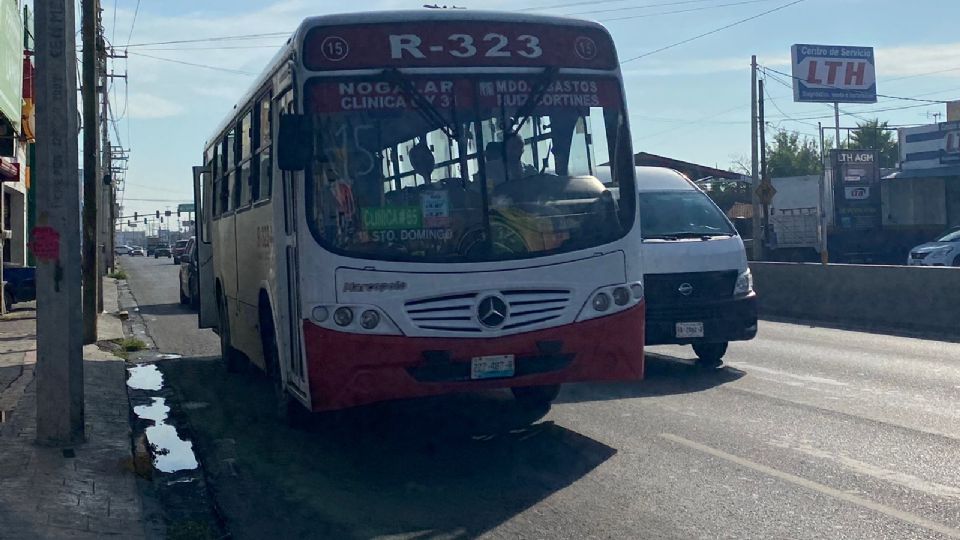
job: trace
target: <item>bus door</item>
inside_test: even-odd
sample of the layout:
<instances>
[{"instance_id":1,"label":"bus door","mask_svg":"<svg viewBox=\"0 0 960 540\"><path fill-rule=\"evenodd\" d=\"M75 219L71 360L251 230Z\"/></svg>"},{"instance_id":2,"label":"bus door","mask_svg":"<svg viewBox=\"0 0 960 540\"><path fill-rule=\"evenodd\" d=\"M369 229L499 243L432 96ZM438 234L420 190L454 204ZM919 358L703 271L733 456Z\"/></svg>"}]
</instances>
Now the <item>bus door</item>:
<instances>
[{"instance_id":1,"label":"bus door","mask_svg":"<svg viewBox=\"0 0 960 540\"><path fill-rule=\"evenodd\" d=\"M199 328L215 328L218 324L218 316L214 283L212 246L210 242L211 214L206 207L207 202L212 201L212 182L210 169L206 167L195 167L193 168L194 182L195 216L195 227L197 263L199 301L198 324Z\"/></svg>"},{"instance_id":2,"label":"bus door","mask_svg":"<svg viewBox=\"0 0 960 540\"><path fill-rule=\"evenodd\" d=\"M303 180L303 172L279 171L281 180L282 208L277 225L282 234L277 236L284 240L278 243L277 291L281 322L279 332L287 334L277 341L280 352L280 359L284 366L287 384L299 390L304 398L309 398L306 370L301 338L302 326L299 287L299 267L297 237L298 209L302 203L298 189ZM281 86L282 90L275 96L273 106L273 125L278 126L280 113L294 113L296 107L291 77L290 86Z\"/></svg>"}]
</instances>

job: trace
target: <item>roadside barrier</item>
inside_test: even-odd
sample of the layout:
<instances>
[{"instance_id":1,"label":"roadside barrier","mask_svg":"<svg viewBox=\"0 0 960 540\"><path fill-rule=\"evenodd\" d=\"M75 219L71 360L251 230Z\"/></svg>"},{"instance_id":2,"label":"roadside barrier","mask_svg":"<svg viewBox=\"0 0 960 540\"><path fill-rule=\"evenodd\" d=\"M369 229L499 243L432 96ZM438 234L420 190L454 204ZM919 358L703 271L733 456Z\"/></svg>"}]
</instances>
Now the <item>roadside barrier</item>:
<instances>
[{"instance_id":1,"label":"roadside barrier","mask_svg":"<svg viewBox=\"0 0 960 540\"><path fill-rule=\"evenodd\" d=\"M913 333L949 339L960 339L960 268L938 267L876 266L838 264L750 262L758 297L758 309L761 318L788 319L880 332Z\"/></svg>"}]
</instances>

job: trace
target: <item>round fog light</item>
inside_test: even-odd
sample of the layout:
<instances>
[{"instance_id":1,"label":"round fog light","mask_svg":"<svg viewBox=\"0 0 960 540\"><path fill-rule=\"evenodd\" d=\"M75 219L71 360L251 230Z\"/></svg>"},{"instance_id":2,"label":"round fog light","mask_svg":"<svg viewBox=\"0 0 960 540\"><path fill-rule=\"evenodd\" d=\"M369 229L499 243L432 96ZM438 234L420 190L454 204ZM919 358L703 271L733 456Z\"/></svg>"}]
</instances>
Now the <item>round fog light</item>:
<instances>
[{"instance_id":1,"label":"round fog light","mask_svg":"<svg viewBox=\"0 0 960 540\"><path fill-rule=\"evenodd\" d=\"M325 322L329 316L329 311L326 307L322 306L318 306L313 309L312 314L314 320L321 323Z\"/></svg>"},{"instance_id":2,"label":"round fog light","mask_svg":"<svg viewBox=\"0 0 960 540\"><path fill-rule=\"evenodd\" d=\"M643 287L640 283L636 283L631 285L630 289L632 294L635 299L639 299L642 298L644 291Z\"/></svg>"},{"instance_id":3,"label":"round fog light","mask_svg":"<svg viewBox=\"0 0 960 540\"><path fill-rule=\"evenodd\" d=\"M625 287L618 287L613 290L612 294L614 301L618 306L623 306L630 302L630 294L629 290Z\"/></svg>"},{"instance_id":4,"label":"round fog light","mask_svg":"<svg viewBox=\"0 0 960 540\"><path fill-rule=\"evenodd\" d=\"M352 310L347 307L339 307L334 313L334 320L338 326L346 326L350 325L353 320L354 315Z\"/></svg>"},{"instance_id":5,"label":"round fog light","mask_svg":"<svg viewBox=\"0 0 960 540\"><path fill-rule=\"evenodd\" d=\"M378 312L373 310L365 310L361 315L360 324L364 329L371 330L375 328L379 325L380 321L380 316Z\"/></svg>"},{"instance_id":6,"label":"round fog light","mask_svg":"<svg viewBox=\"0 0 960 540\"><path fill-rule=\"evenodd\" d=\"M595 295L592 304L593 307L596 311L601 312L605 311L610 308L611 303L611 299L609 295L604 292L600 292Z\"/></svg>"}]
</instances>

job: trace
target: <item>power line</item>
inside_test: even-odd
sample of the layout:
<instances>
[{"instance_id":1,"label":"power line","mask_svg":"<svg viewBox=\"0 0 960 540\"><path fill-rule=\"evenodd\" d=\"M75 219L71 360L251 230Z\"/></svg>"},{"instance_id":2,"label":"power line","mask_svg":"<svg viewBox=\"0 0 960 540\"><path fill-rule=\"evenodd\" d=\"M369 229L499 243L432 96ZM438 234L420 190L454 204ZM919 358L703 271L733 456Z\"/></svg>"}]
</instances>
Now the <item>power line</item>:
<instances>
[{"instance_id":1,"label":"power line","mask_svg":"<svg viewBox=\"0 0 960 540\"><path fill-rule=\"evenodd\" d=\"M252 45L248 46L233 46L211 47L149 47L138 49L140 51L187 51L210 50L230 50L253 49L276 49L278 45Z\"/></svg>"},{"instance_id":2,"label":"power line","mask_svg":"<svg viewBox=\"0 0 960 540\"><path fill-rule=\"evenodd\" d=\"M881 94L877 93L876 96L888 99L911 101L941 104L947 103L946 101L940 100L929 100L910 97L896 96ZM783 76L802 81L804 79L768 67L763 68ZM830 88L839 89L839 87L832 85L824 85Z\"/></svg>"},{"instance_id":3,"label":"power line","mask_svg":"<svg viewBox=\"0 0 960 540\"><path fill-rule=\"evenodd\" d=\"M884 79L884 83L919 77L932 75L956 71L960 71L960 67L953 67L955 68L950 68L927 72L886 79Z\"/></svg>"},{"instance_id":4,"label":"power line","mask_svg":"<svg viewBox=\"0 0 960 540\"><path fill-rule=\"evenodd\" d=\"M739 25L764 16L787 8L805 1L806 0L794 0L794 1L743 19L734 22L698 35L659 48L628 59L621 62L621 65L685 44Z\"/></svg>"},{"instance_id":5,"label":"power line","mask_svg":"<svg viewBox=\"0 0 960 540\"><path fill-rule=\"evenodd\" d=\"M600 22L612 22L654 17L658 16L702 11L706 10L737 6L774 1L772 0L744 0L737 2L705 6L669 11L619 17L600 19Z\"/></svg>"},{"instance_id":6,"label":"power line","mask_svg":"<svg viewBox=\"0 0 960 540\"><path fill-rule=\"evenodd\" d=\"M177 40L139 43L125 45L126 48L160 45L164 45L190 43L195 43L219 41L262 39L270 37L289 36L292 32L274 32L270 33L234 35L212 37L200 38L185 40Z\"/></svg>"},{"instance_id":7,"label":"power line","mask_svg":"<svg viewBox=\"0 0 960 540\"><path fill-rule=\"evenodd\" d=\"M129 52L128 54L179 64L207 69L246 76L255 76L257 74L241 70L238 70L203 64L189 62L173 59L155 56L147 54L134 52Z\"/></svg>"},{"instance_id":8,"label":"power line","mask_svg":"<svg viewBox=\"0 0 960 540\"><path fill-rule=\"evenodd\" d=\"M134 13L127 41L128 45L130 43L134 31L135 25L139 11L141 0L137 0L137 2Z\"/></svg>"},{"instance_id":9,"label":"power line","mask_svg":"<svg viewBox=\"0 0 960 540\"><path fill-rule=\"evenodd\" d=\"M666 7L708 2L712 0L685 0L681 1L675 1L660 3L641 4L641 5L585 11L566 14L568 16L572 16L596 14L633 10L648 9L656 7ZM590 2L578 3L578 5L595 5L607 2ZM627 0L610 0L614 2L621 2Z\"/></svg>"}]
</instances>

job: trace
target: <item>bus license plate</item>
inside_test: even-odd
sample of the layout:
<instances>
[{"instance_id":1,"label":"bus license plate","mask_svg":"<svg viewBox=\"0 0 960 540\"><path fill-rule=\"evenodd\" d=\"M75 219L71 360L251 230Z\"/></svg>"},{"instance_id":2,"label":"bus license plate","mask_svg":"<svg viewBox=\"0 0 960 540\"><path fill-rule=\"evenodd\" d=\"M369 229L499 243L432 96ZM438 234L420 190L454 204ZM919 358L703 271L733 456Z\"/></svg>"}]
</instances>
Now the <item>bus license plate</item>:
<instances>
[{"instance_id":1,"label":"bus license plate","mask_svg":"<svg viewBox=\"0 0 960 540\"><path fill-rule=\"evenodd\" d=\"M699 338L704 336L703 322L680 322L676 324L676 338Z\"/></svg>"},{"instance_id":2,"label":"bus license plate","mask_svg":"<svg viewBox=\"0 0 960 540\"><path fill-rule=\"evenodd\" d=\"M515 375L515 359L514 355L498 355L494 356L485 356L472 358L471 363L471 380L511 377Z\"/></svg>"}]
</instances>

